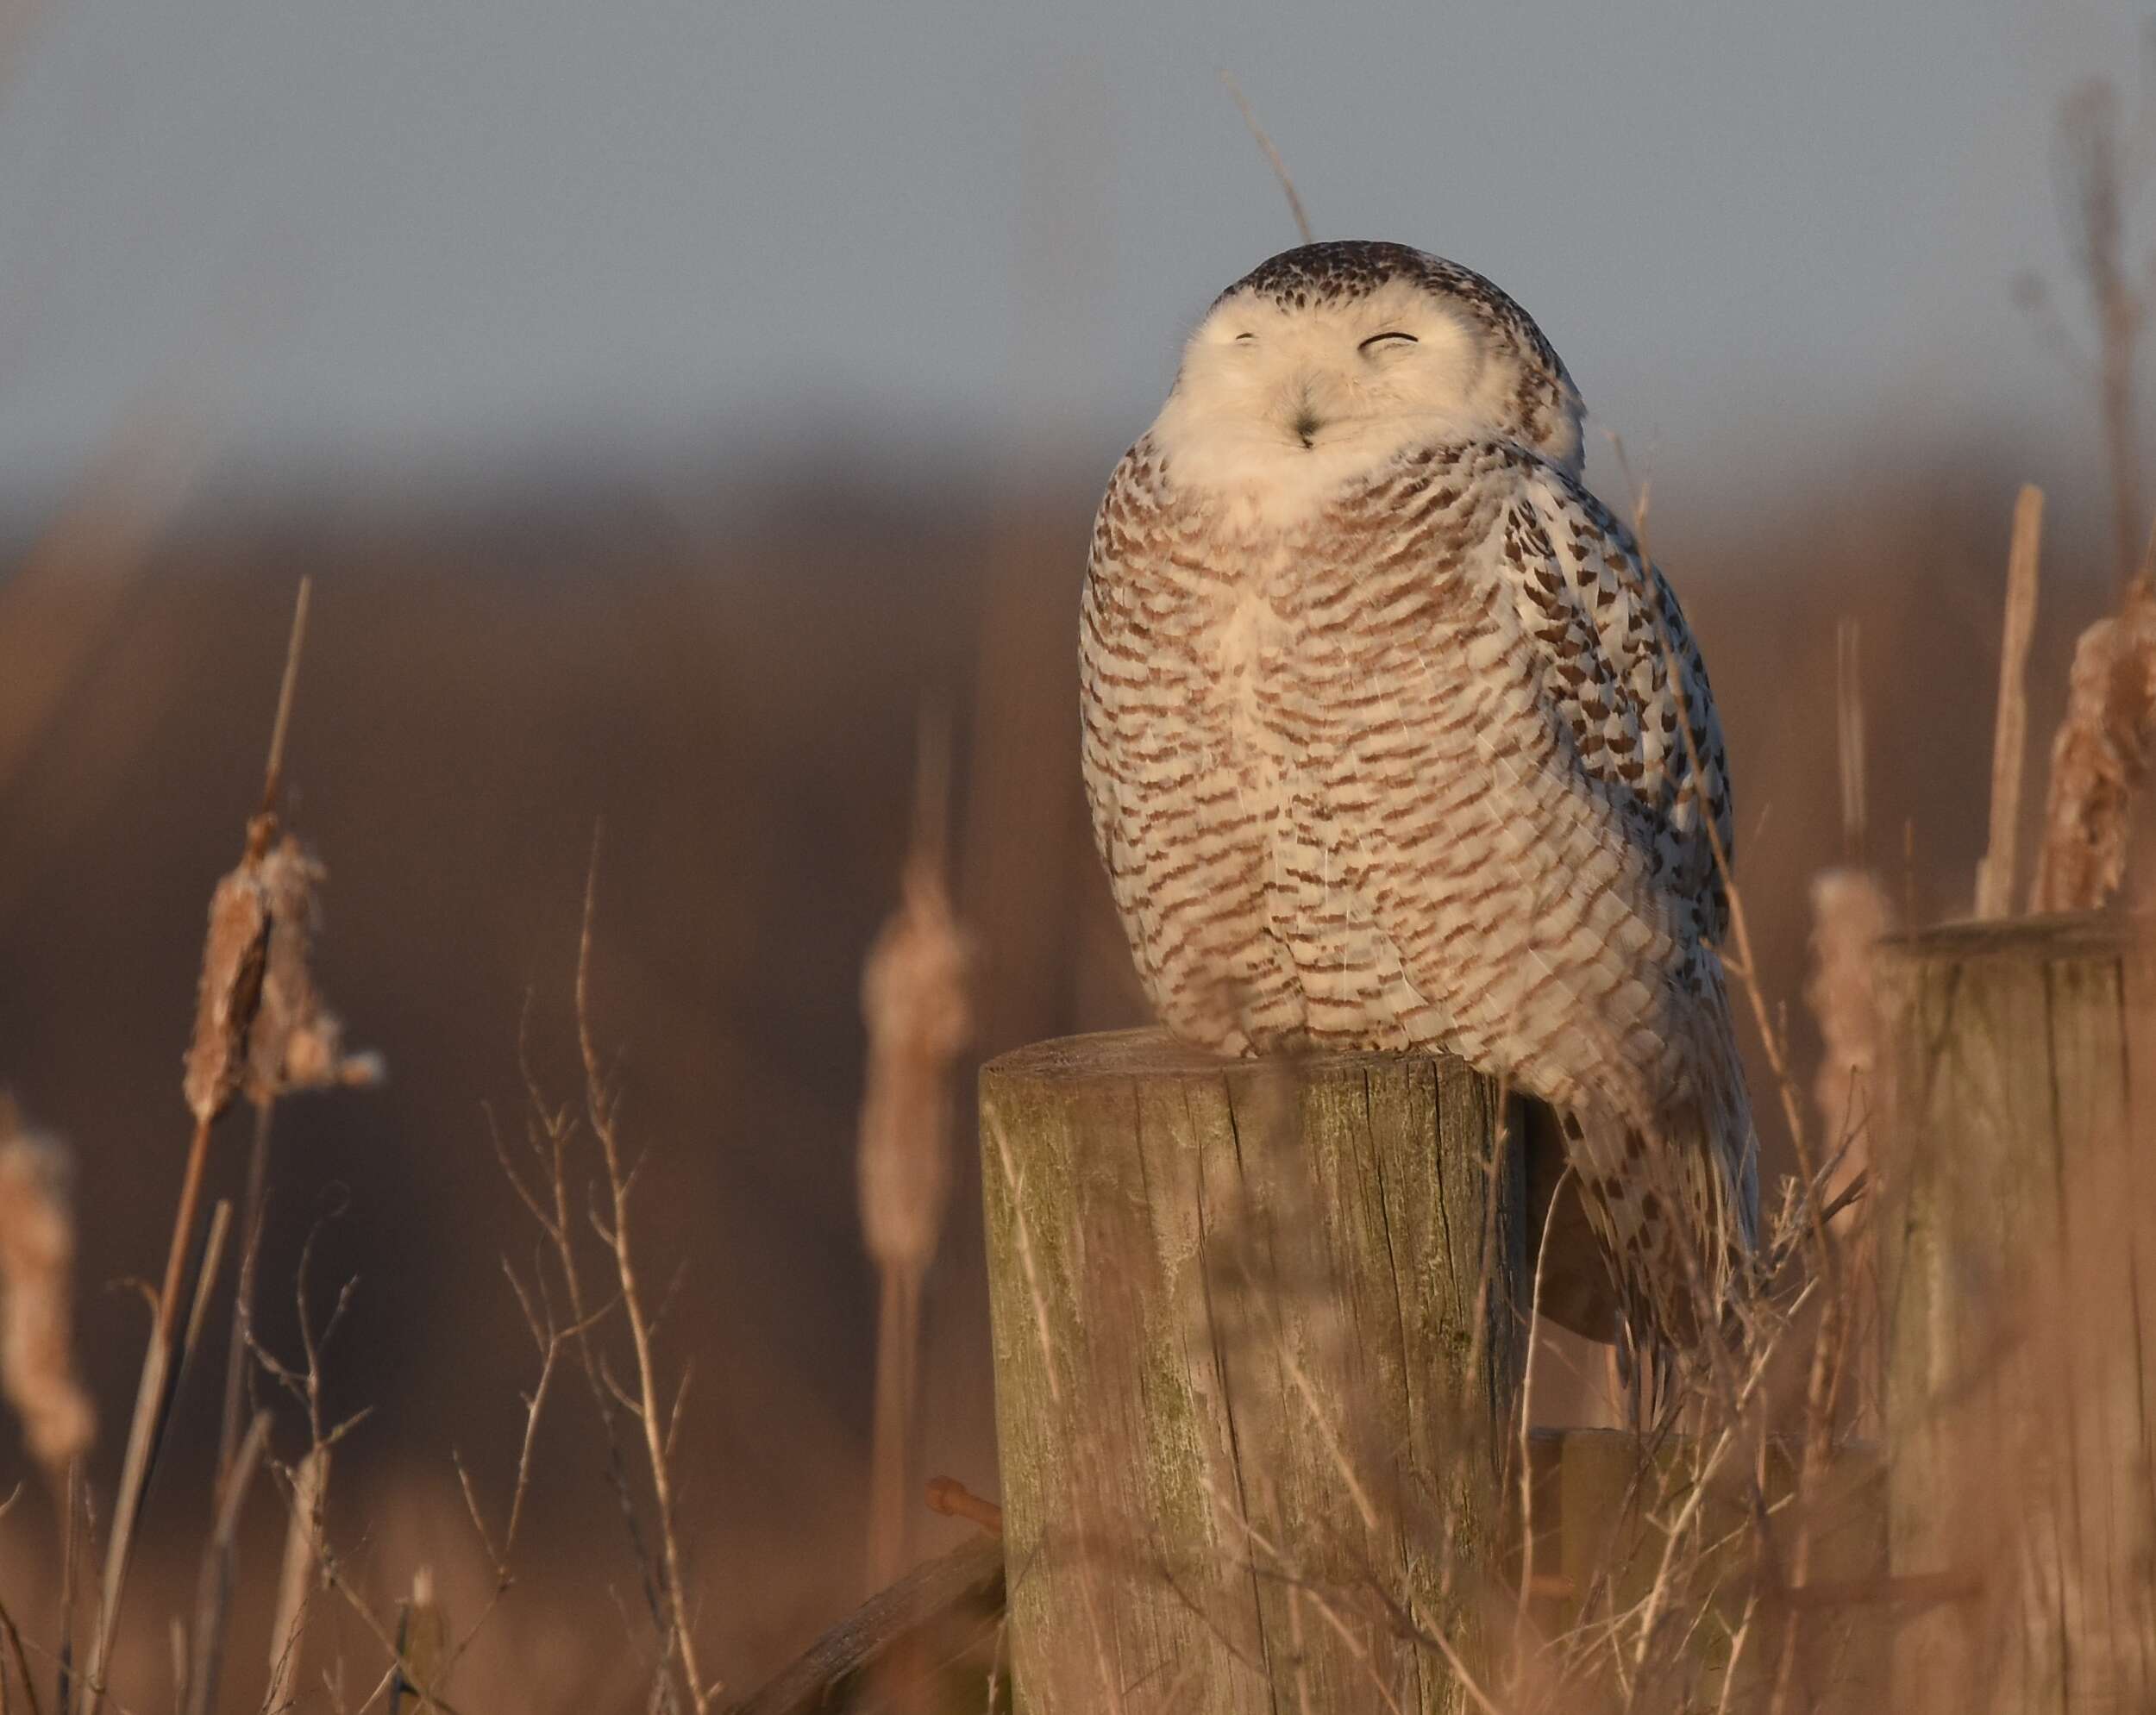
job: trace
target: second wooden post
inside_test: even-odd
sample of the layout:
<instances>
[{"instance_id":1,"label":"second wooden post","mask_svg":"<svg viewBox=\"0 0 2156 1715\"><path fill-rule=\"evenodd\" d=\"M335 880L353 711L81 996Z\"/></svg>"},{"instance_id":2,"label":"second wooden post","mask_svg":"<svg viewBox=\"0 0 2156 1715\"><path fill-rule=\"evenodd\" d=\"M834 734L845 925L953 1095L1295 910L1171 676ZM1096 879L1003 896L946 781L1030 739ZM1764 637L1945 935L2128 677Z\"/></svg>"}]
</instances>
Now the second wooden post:
<instances>
[{"instance_id":1,"label":"second wooden post","mask_svg":"<svg viewBox=\"0 0 2156 1715\"><path fill-rule=\"evenodd\" d=\"M2156 1080L2156 971L2147 923L2092 916L1952 927L1889 945L1881 975L1895 1034L1893 1149L1882 1211L1892 1565L1904 1594L1926 1599L1904 1616L1896 1646L1896 1707L2033 1715L2107 1715L2156 1706L2156 1158L2147 1091Z\"/></svg>"},{"instance_id":2,"label":"second wooden post","mask_svg":"<svg viewBox=\"0 0 2156 1715\"><path fill-rule=\"evenodd\" d=\"M1452 1060L1364 1056L1234 1064L1188 1054L1152 1031L1044 1043L993 1062L981 1076L981 1124L1015 1693L1025 1715L1386 1709L1432 1715L1475 1706L1460 1676L1486 1674L1523 1355L1524 1185L1494 1086Z\"/></svg>"}]
</instances>

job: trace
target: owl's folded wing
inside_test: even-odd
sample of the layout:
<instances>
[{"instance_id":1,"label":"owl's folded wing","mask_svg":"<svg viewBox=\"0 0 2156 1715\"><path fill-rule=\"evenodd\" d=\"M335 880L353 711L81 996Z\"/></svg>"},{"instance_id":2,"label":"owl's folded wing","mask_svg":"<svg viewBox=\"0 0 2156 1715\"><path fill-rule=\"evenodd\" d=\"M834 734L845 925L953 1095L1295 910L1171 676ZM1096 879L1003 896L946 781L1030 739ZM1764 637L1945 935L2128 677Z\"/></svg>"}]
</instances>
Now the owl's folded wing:
<instances>
[{"instance_id":1,"label":"owl's folded wing","mask_svg":"<svg viewBox=\"0 0 2156 1715\"><path fill-rule=\"evenodd\" d=\"M1734 861L1733 824L1723 736L1703 660L1673 591L1658 568L1645 563L1630 532L1600 501L1561 471L1539 464L1520 473L1517 495L1505 512L1503 540L1521 625L1537 646L1547 704L1570 730L1581 767L1651 845L1657 881L1708 940L1720 942L1728 923L1725 879L1714 848L1718 839L1725 861Z\"/></svg>"}]
</instances>

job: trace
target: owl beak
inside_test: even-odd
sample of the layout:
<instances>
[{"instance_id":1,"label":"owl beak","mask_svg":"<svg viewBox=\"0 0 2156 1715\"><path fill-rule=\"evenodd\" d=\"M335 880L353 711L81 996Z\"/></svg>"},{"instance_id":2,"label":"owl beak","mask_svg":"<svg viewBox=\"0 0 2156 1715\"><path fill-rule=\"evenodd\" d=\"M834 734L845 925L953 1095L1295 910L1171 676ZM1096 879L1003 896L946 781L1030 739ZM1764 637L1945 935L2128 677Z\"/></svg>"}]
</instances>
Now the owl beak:
<instances>
[{"instance_id":1,"label":"owl beak","mask_svg":"<svg viewBox=\"0 0 2156 1715\"><path fill-rule=\"evenodd\" d=\"M1288 406L1287 425L1306 449L1312 448L1324 421L1319 407L1319 400L1325 389L1323 376L1306 372L1298 376L1282 402Z\"/></svg>"}]
</instances>

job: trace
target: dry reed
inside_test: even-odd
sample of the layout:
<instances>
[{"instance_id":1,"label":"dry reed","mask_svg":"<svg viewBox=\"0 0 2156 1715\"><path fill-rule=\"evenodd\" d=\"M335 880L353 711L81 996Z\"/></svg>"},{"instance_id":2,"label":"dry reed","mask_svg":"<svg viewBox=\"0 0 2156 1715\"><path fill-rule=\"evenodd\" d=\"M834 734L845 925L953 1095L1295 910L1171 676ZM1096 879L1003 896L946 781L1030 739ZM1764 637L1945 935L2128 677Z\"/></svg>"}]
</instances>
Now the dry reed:
<instances>
[{"instance_id":1,"label":"dry reed","mask_svg":"<svg viewBox=\"0 0 2156 1715\"><path fill-rule=\"evenodd\" d=\"M1836 625L1836 698L1837 757L1845 862L1854 865L1865 861L1867 841L1866 735L1861 685L1861 626L1854 617L1844 616Z\"/></svg>"},{"instance_id":2,"label":"dry reed","mask_svg":"<svg viewBox=\"0 0 2156 1715\"><path fill-rule=\"evenodd\" d=\"M880 1296L867 1561L873 1588L893 1581L906 1563L908 1455L915 1423L922 1290L938 1248L952 1172L955 1061L971 1039L973 1019L967 981L972 955L950 901L945 871L947 744L924 723L912 845L904 867L901 904L882 927L864 962L862 999L868 1046L857 1154L859 1203L865 1249L878 1269Z\"/></svg>"},{"instance_id":3,"label":"dry reed","mask_svg":"<svg viewBox=\"0 0 2156 1715\"><path fill-rule=\"evenodd\" d=\"M2060 105L2056 137L2059 205L2070 249L2086 292L2100 347L2095 375L2110 489L2116 576L2122 585L2134 569L2143 518L2134 373L2138 344L2147 312L2127 256L2126 198L2132 170L2122 157L2117 93L2109 80L2098 77L2082 83Z\"/></svg>"},{"instance_id":4,"label":"dry reed","mask_svg":"<svg viewBox=\"0 0 2156 1715\"><path fill-rule=\"evenodd\" d=\"M273 1712L288 1707L299 1670L310 1606L310 1587L317 1562L316 1545L322 1535L322 1512L328 1480L328 1449L316 1447L304 1455L292 1474L287 1529L277 1589L277 1603L270 1633L269 1655L263 1707Z\"/></svg>"},{"instance_id":5,"label":"dry reed","mask_svg":"<svg viewBox=\"0 0 2156 1715\"><path fill-rule=\"evenodd\" d=\"M399 1667L390 1694L390 1715L444 1715L444 1709L431 1690L439 1681L446 1681L446 1657L448 1652L448 1627L446 1612L437 1595L431 1569L423 1567L414 1573L410 1598L400 1605L397 1637Z\"/></svg>"},{"instance_id":6,"label":"dry reed","mask_svg":"<svg viewBox=\"0 0 2156 1715\"><path fill-rule=\"evenodd\" d=\"M1237 77L1224 68L1219 74L1221 81L1275 174L1287 200L1301 244L1313 243L1313 229L1294 182L1280 152L1261 124Z\"/></svg>"},{"instance_id":7,"label":"dry reed","mask_svg":"<svg viewBox=\"0 0 2156 1715\"><path fill-rule=\"evenodd\" d=\"M2027 742L2026 670L2037 607L2043 491L2031 484L2019 491L2014 514L1996 717L1988 848L1977 872L1975 914L1979 919L1996 919L2011 913L2015 891L2022 775Z\"/></svg>"},{"instance_id":8,"label":"dry reed","mask_svg":"<svg viewBox=\"0 0 2156 1715\"><path fill-rule=\"evenodd\" d=\"M308 966L323 869L280 826L284 763L311 591L301 580L273 728L260 805L248 822L241 861L213 889L192 1032L181 1086L193 1125L161 1287L156 1299L107 1547L85 1690L90 1715L101 1706L128 1579L140 1512L160 1458L166 1424L205 1324L208 1299L231 1223L230 1206L219 1203L199 1256L195 1247L212 1127L244 1092L258 1113L242 1278L235 1299L216 1528L206 1543L192 1638L174 1622L180 1704L213 1700L236 1543L236 1518L256 1462L252 1445L239 1436L241 1354L250 1349L308 1408L311 1439L309 1455L285 1475L310 1556L329 1573L320 1517L330 1447L350 1424L326 1431L320 1417L317 1343L309 1329L304 1385L254 1346L249 1324L269 1105L285 1090L373 1081L381 1075L379 1058L344 1053L341 1024L323 1002ZM281 1698L297 1653L298 1632L272 1649L272 1688Z\"/></svg>"},{"instance_id":9,"label":"dry reed","mask_svg":"<svg viewBox=\"0 0 2156 1715\"><path fill-rule=\"evenodd\" d=\"M72 1167L63 1144L26 1126L13 1103L0 1096L0 1386L22 1424L25 1443L59 1496L64 1496L67 1468L88 1449L95 1433L95 1409L76 1372L72 1348L74 1217L70 1192Z\"/></svg>"},{"instance_id":10,"label":"dry reed","mask_svg":"<svg viewBox=\"0 0 2156 1715\"><path fill-rule=\"evenodd\" d=\"M2044 830L2031 904L2038 912L2095 910L2113 897L2124 879L2128 855L2132 794L2145 776L2153 731L2156 731L2156 590L2146 572L2129 585L2121 612L2090 626L2078 642L2070 675L2067 710L2053 742Z\"/></svg>"},{"instance_id":11,"label":"dry reed","mask_svg":"<svg viewBox=\"0 0 2156 1715\"><path fill-rule=\"evenodd\" d=\"M1839 1183L1860 1173L1869 1158L1868 1140L1885 1036L1877 984L1876 950L1880 939L1894 927L1892 908L1877 879L1859 870L1835 869L1820 873L1812 882L1812 968L1804 993L1821 1032L1822 1050L1813 1087L1814 1102L1829 1148L1843 1158Z\"/></svg>"},{"instance_id":12,"label":"dry reed","mask_svg":"<svg viewBox=\"0 0 2156 1715\"><path fill-rule=\"evenodd\" d=\"M154 1468L186 1356L179 1343L182 1328L196 1329L195 1298L208 1285L199 1273L191 1274L212 1127L236 1097L247 1072L248 1040L260 1005L269 940L269 896L259 872L277 833L284 758L311 586L301 580L273 729L260 806L247 823L241 861L213 890L192 1036L184 1064L183 1094L193 1122L161 1287L155 1300L107 1549L87 1675L87 1711L95 1715L106 1690L105 1677L134 1549L135 1522Z\"/></svg>"}]
</instances>

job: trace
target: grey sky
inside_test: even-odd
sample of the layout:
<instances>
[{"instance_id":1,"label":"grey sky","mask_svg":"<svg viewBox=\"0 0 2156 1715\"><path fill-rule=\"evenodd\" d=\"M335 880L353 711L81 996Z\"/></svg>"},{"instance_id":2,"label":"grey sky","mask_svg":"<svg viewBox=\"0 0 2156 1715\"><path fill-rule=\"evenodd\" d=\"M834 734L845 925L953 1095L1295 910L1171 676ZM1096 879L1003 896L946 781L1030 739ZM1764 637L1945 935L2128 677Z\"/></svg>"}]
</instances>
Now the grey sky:
<instances>
[{"instance_id":1,"label":"grey sky","mask_svg":"<svg viewBox=\"0 0 2156 1715\"><path fill-rule=\"evenodd\" d=\"M837 419L871 436L974 445L1015 434L1062 449L1127 435L1151 415L1186 324L1215 289L1293 235L1279 195L1216 79L1232 66L1291 164L1321 235L1401 237L1490 272L1544 322L1595 409L1682 491L1738 473L1823 468L1880 435L2001 424L2044 479L2071 486L2087 413L2009 296L2017 270L2065 276L2052 205L2050 118L2073 79L2109 67L2134 87L2135 15L2128 6L1951 0L1780 3L1187 4L763 4L589 0L47 0L53 10L19 47L0 109L0 468L34 475L61 468L109 436L132 404L180 393L241 442L310 460L509 456L533 438L661 433L722 443Z\"/></svg>"}]
</instances>

